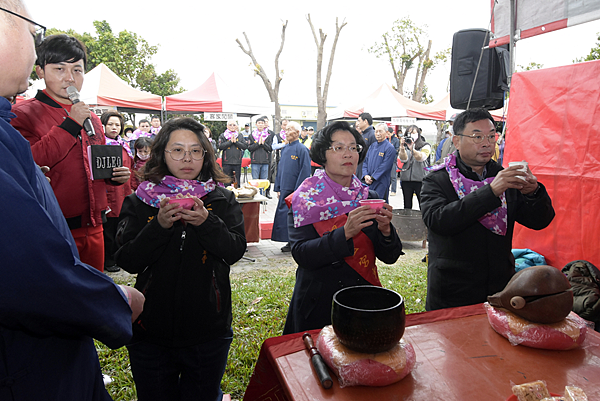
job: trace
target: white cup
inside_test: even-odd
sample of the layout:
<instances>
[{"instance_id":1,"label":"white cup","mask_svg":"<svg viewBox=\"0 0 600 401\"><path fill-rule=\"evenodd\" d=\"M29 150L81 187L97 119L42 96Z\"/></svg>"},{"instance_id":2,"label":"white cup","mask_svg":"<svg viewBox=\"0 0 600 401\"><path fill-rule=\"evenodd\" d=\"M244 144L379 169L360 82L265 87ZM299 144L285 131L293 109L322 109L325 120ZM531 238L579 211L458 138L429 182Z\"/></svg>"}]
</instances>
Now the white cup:
<instances>
[{"instance_id":1,"label":"white cup","mask_svg":"<svg viewBox=\"0 0 600 401\"><path fill-rule=\"evenodd\" d=\"M509 167L516 166L520 166L522 167L517 170L524 172L525 173L527 173L528 169L528 162L522 161L516 161L512 162L509 162ZM525 181L526 181L526 177L522 176L517 176L521 179Z\"/></svg>"}]
</instances>

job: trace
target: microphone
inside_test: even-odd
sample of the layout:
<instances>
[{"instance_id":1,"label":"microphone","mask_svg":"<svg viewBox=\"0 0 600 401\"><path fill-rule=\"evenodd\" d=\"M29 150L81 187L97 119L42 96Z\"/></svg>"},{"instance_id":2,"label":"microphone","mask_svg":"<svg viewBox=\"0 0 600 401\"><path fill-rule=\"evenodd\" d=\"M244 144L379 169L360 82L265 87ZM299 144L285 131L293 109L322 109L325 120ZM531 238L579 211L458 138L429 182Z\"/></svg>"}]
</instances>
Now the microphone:
<instances>
[{"instance_id":1,"label":"microphone","mask_svg":"<svg viewBox=\"0 0 600 401\"><path fill-rule=\"evenodd\" d=\"M74 104L80 102L80 95L78 91L75 86L69 86L67 89L67 93L69 98L72 102ZM91 122L90 118L86 118L83 123L83 127L85 130L88 136L93 136L96 134L95 133L92 122Z\"/></svg>"}]
</instances>

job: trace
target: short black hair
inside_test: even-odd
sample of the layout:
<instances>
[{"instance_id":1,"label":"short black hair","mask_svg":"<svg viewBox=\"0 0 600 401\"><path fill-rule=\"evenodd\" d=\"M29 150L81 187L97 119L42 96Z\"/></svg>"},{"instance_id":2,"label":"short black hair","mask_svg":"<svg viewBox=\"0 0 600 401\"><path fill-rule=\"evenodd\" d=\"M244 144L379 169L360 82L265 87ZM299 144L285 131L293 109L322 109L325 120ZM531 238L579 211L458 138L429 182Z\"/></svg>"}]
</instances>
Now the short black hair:
<instances>
[{"instance_id":1,"label":"short black hair","mask_svg":"<svg viewBox=\"0 0 600 401\"><path fill-rule=\"evenodd\" d=\"M266 116L261 116L256 120L257 122L260 121L264 122L268 119L267 118Z\"/></svg>"},{"instance_id":2,"label":"short black hair","mask_svg":"<svg viewBox=\"0 0 600 401\"><path fill-rule=\"evenodd\" d=\"M147 119L143 119L139 121L138 128L142 123L146 123L150 125L150 121L147 120Z\"/></svg>"},{"instance_id":3,"label":"short black hair","mask_svg":"<svg viewBox=\"0 0 600 401\"><path fill-rule=\"evenodd\" d=\"M151 120L156 119L162 120L159 118L161 117L157 115L153 115L151 118Z\"/></svg>"},{"instance_id":4,"label":"short black hair","mask_svg":"<svg viewBox=\"0 0 600 401\"><path fill-rule=\"evenodd\" d=\"M366 144L361 134L346 121L338 121L329 125L315 134L313 136L310 152L311 159L316 163L324 167L326 162L326 151L331 147L333 134L339 131L349 131L355 139L356 143L361 145L363 149L359 154L359 163L363 161L366 155Z\"/></svg>"},{"instance_id":5,"label":"short black hair","mask_svg":"<svg viewBox=\"0 0 600 401\"><path fill-rule=\"evenodd\" d=\"M489 111L485 109L481 108L473 108L465 111L459 114L456 118L453 125L453 130L455 135L459 135L463 133L466 126L469 123L487 119L491 121L495 128L495 121Z\"/></svg>"},{"instance_id":6,"label":"short black hair","mask_svg":"<svg viewBox=\"0 0 600 401\"><path fill-rule=\"evenodd\" d=\"M100 118L102 125L106 127L106 126L108 122L111 117L116 117L120 120L121 129L118 135L122 135L124 131L124 117L118 112L114 110L108 110L102 114Z\"/></svg>"},{"instance_id":7,"label":"short black hair","mask_svg":"<svg viewBox=\"0 0 600 401\"><path fill-rule=\"evenodd\" d=\"M373 119L370 113L364 112L359 115L359 117L363 120L368 120L366 121L370 124L368 125L372 125L373 121Z\"/></svg>"},{"instance_id":8,"label":"short black hair","mask_svg":"<svg viewBox=\"0 0 600 401\"><path fill-rule=\"evenodd\" d=\"M63 34L47 36L36 49L37 56L36 65L41 67L43 69L48 64L54 64L64 62L72 63L83 59L84 69L87 65L87 60L86 47L81 41L74 37Z\"/></svg>"}]
</instances>

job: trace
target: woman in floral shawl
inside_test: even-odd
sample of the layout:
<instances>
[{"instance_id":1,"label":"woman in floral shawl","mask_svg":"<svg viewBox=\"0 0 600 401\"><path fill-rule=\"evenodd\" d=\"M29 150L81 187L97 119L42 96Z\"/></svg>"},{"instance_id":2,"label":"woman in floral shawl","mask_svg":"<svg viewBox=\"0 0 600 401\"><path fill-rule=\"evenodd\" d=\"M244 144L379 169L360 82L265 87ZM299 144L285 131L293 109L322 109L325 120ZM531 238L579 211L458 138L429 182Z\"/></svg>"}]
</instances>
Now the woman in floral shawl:
<instances>
[{"instance_id":1,"label":"woman in floral shawl","mask_svg":"<svg viewBox=\"0 0 600 401\"><path fill-rule=\"evenodd\" d=\"M230 266L244 255L246 244L242 211L233 194L221 185L231 180L218 169L213 148L204 134L204 126L191 118L181 118L168 121L157 135L144 170L144 180L134 193L126 198L122 208L116 240L121 246L116 255L117 264L129 273L138 273L136 287L147 297L144 310L134 324L134 342L128 346L132 371L139 401L178 399L221 399L220 383L226 364L229 347L232 339L231 291L229 279Z\"/></svg>"},{"instance_id":2,"label":"woman in floral shawl","mask_svg":"<svg viewBox=\"0 0 600 401\"><path fill-rule=\"evenodd\" d=\"M401 242L392 224L392 207L386 203L378 214L368 206L360 206L359 200L378 197L376 193L367 189L354 174L358 164L365 156L364 141L359 133L346 122L335 122L314 136L310 152L312 160L323 166L325 170L317 170L314 176L306 179L292 195L291 208L288 218L288 231L293 256L298 265L295 285L284 329L285 334L320 328L331 323L331 308L333 295L342 288L359 285L372 285L381 286L375 263L376 258L388 264L394 263L403 252Z\"/></svg>"}]
</instances>

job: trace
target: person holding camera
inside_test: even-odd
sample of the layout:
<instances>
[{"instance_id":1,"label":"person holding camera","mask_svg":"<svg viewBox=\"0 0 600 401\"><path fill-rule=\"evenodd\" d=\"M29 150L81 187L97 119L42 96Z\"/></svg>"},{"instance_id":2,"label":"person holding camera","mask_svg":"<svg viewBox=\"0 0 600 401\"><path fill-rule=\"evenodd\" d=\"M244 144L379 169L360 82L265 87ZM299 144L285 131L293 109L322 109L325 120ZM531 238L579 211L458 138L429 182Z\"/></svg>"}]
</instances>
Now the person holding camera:
<instances>
[{"instance_id":1,"label":"person holding camera","mask_svg":"<svg viewBox=\"0 0 600 401\"><path fill-rule=\"evenodd\" d=\"M420 194L422 182L426 174L425 168L428 167L428 159L431 152L431 146L425 140L421 133L421 129L415 125L411 125L406 130L403 137L400 138L400 145L399 158L404 163L401 172L401 182L404 204L404 209L412 209L413 203L413 194L416 194L420 208L421 198Z\"/></svg>"}]
</instances>

